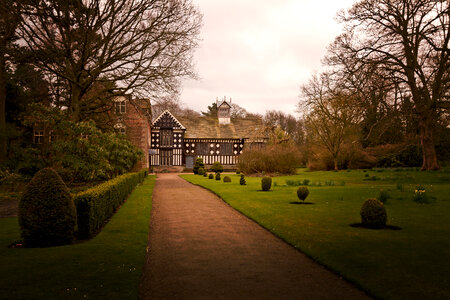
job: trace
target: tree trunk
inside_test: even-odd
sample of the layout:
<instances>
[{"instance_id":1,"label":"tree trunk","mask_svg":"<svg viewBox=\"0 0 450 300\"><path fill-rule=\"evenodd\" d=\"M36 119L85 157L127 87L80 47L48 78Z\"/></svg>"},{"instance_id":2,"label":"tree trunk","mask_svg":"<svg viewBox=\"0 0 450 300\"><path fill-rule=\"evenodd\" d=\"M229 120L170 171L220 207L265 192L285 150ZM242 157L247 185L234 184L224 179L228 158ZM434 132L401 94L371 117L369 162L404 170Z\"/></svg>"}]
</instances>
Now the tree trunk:
<instances>
[{"instance_id":1,"label":"tree trunk","mask_svg":"<svg viewBox=\"0 0 450 300\"><path fill-rule=\"evenodd\" d=\"M338 168L338 158L336 157L333 158L334 166L334 170L336 170L337 172Z\"/></svg>"},{"instance_id":2,"label":"tree trunk","mask_svg":"<svg viewBox=\"0 0 450 300\"><path fill-rule=\"evenodd\" d=\"M423 159L422 170L437 170L440 168L438 163L437 158L433 136L433 129L432 122L426 116L422 116L419 120L420 137L423 155Z\"/></svg>"},{"instance_id":3,"label":"tree trunk","mask_svg":"<svg viewBox=\"0 0 450 300\"><path fill-rule=\"evenodd\" d=\"M74 122L79 122L80 120L81 108L80 110L81 90L77 85L73 84L71 84L71 89L70 110L70 114L71 112L70 120Z\"/></svg>"},{"instance_id":4,"label":"tree trunk","mask_svg":"<svg viewBox=\"0 0 450 300\"><path fill-rule=\"evenodd\" d=\"M6 162L7 150L7 143L6 122L6 79L5 60L2 55L0 58L0 163Z\"/></svg>"}]
</instances>

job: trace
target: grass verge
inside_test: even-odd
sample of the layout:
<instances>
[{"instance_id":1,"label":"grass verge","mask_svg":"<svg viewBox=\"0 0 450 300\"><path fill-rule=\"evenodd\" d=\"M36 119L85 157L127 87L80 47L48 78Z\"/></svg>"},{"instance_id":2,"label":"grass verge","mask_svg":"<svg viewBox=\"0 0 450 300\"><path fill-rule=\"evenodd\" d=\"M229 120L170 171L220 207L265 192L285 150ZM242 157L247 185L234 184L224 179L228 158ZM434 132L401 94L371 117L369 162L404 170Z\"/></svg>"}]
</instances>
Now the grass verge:
<instances>
[{"instance_id":1,"label":"grass verge","mask_svg":"<svg viewBox=\"0 0 450 300\"><path fill-rule=\"evenodd\" d=\"M411 170L382 170L368 171L354 170L335 172L301 172L296 176L274 177L273 182L277 184L268 192L261 192L261 178L246 177L247 185L239 186L239 175L229 175L233 182L225 183L193 175L181 175L189 181L211 190L233 207L322 264L340 274L375 297L385 299L450 299L450 261L450 198L448 192L450 188L450 182L443 179L449 177L448 172L423 172ZM381 190L387 191L391 196L385 205L388 215L388 225L401 227L401 230L373 230L349 226L360 221L360 208L366 198L377 197ZM306 200L312 205L297 205L298 199L296 194L297 186L286 185L286 181L304 182L305 178L309 180L310 194ZM427 205L411 201L418 184L425 186L427 192L434 200ZM377 180L364 180L373 176L377 176ZM397 187L401 182L401 190Z\"/></svg>"},{"instance_id":2,"label":"grass verge","mask_svg":"<svg viewBox=\"0 0 450 300\"><path fill-rule=\"evenodd\" d=\"M139 282L145 260L151 205L151 197L155 180L155 176L148 176L143 183L134 190L125 203L96 237L88 241L77 244L57 247L27 249L23 248L11 249L6 247L13 242L20 239L20 231L17 218L6 218L0 219L0 252L1 262L0 283L0 299L137 299L138 295Z\"/></svg>"}]
</instances>

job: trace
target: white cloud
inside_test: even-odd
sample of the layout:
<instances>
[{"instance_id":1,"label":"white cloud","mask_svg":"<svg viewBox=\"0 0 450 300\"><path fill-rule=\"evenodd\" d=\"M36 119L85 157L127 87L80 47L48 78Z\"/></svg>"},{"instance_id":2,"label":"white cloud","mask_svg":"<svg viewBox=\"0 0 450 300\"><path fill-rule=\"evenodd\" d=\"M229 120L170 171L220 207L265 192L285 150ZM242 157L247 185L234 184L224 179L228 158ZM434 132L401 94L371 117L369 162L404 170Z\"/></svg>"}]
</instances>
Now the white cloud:
<instances>
[{"instance_id":1,"label":"white cloud","mask_svg":"<svg viewBox=\"0 0 450 300\"><path fill-rule=\"evenodd\" d=\"M325 54L327 45L339 34L340 28L333 18L339 9L349 7L355 0L323 1L297 0L267 0L263 1L247 0L195 0L204 15L204 24L201 35L202 41L195 55L196 68L201 79L197 81L185 80L181 99L187 106L197 110L204 110L218 97L232 97L234 102L252 112L263 113L267 110L275 109L294 114L298 98L300 85L307 82L312 73L321 67L321 60Z\"/></svg>"}]
</instances>

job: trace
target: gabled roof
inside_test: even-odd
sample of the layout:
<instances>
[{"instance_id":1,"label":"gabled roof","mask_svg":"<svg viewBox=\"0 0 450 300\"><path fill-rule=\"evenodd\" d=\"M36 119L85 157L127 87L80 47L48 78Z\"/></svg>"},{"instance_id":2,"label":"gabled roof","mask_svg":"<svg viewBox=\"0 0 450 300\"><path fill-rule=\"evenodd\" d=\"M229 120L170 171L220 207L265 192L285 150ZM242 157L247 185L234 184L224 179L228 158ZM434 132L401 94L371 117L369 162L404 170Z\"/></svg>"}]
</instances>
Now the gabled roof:
<instances>
[{"instance_id":1,"label":"gabled roof","mask_svg":"<svg viewBox=\"0 0 450 300\"><path fill-rule=\"evenodd\" d=\"M166 110L160 114L155 120L152 124L152 128L168 128L187 129L167 110Z\"/></svg>"},{"instance_id":2,"label":"gabled roof","mask_svg":"<svg viewBox=\"0 0 450 300\"><path fill-rule=\"evenodd\" d=\"M231 104L224 100L225 101L223 101L219 104L217 105L217 109L218 108L225 104L230 108L231 108Z\"/></svg>"}]
</instances>

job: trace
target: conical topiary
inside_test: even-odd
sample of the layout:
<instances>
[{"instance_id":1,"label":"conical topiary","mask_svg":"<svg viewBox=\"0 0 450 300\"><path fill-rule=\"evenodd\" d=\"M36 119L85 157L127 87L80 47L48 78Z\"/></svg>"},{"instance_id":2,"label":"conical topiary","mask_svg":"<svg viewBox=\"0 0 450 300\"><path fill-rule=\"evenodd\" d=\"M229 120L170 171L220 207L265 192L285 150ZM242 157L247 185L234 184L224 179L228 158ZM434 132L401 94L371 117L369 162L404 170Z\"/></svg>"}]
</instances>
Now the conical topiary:
<instances>
[{"instance_id":1,"label":"conical topiary","mask_svg":"<svg viewBox=\"0 0 450 300\"><path fill-rule=\"evenodd\" d=\"M42 247L67 244L72 242L76 225L76 210L71 196L67 187L59 175L52 168L45 168L36 173L35 175L26 187L19 204L19 222L21 229L21 233L25 246L30 247Z\"/></svg>"}]
</instances>

